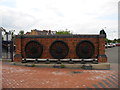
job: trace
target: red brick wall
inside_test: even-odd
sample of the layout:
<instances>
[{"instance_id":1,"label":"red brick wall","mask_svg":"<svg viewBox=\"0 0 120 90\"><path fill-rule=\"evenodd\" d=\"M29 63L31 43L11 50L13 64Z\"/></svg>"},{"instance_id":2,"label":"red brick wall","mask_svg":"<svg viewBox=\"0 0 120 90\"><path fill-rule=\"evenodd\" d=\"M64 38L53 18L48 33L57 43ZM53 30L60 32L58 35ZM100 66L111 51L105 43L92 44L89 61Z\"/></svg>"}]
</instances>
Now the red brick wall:
<instances>
[{"instance_id":1,"label":"red brick wall","mask_svg":"<svg viewBox=\"0 0 120 90\"><path fill-rule=\"evenodd\" d=\"M99 57L98 55L98 61L101 62L107 62L107 58L105 54L105 38L99 38L99 50L98 48L99 55L98 53Z\"/></svg>"},{"instance_id":2,"label":"red brick wall","mask_svg":"<svg viewBox=\"0 0 120 90\"><path fill-rule=\"evenodd\" d=\"M22 38L22 39L20 38L16 38L16 55L20 55L19 56L21 55L21 57L19 57L19 59L15 57L14 61L21 61L22 55L24 58L25 54L25 51L24 53L25 46L29 41L34 40L38 41L39 43L43 45L43 52L40 58L43 59L50 59L54 58L50 55L49 50L50 45L54 42L53 41L57 40L61 40L68 44L69 50L69 52L67 56L65 57L67 58L76 59L80 58L76 55L76 47L77 43L78 43L83 40L87 40L91 41L94 45L95 49L95 52L92 58L96 58L97 54L98 56L99 63L100 62L107 62L107 58L103 57L102 57L104 54L105 56L105 45L104 47L105 42L104 38L100 37L98 38ZM102 56L100 56L98 55L102 55Z\"/></svg>"}]
</instances>

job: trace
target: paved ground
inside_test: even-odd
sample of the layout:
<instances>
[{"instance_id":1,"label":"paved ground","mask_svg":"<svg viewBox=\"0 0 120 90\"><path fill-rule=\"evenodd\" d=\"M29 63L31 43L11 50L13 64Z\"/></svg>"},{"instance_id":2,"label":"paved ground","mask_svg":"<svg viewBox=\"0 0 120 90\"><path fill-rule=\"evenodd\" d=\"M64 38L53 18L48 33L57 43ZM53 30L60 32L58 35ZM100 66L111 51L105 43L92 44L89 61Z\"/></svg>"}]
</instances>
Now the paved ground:
<instances>
[{"instance_id":1,"label":"paved ground","mask_svg":"<svg viewBox=\"0 0 120 90\"><path fill-rule=\"evenodd\" d=\"M106 52L108 56L109 60L110 63L111 61L111 66L112 64L111 70L88 70L70 69L63 69L49 68L45 68L29 67L19 66L3 64L2 71L3 72L2 77L3 75L2 81L3 79L2 84L3 88L117 88L118 86L118 77L117 66L118 64L116 63L117 59L116 54L114 53L118 53L115 51L119 48L117 47L114 48L108 49L107 48ZM120 74L119 75L120 77Z\"/></svg>"},{"instance_id":2,"label":"paved ground","mask_svg":"<svg viewBox=\"0 0 120 90\"><path fill-rule=\"evenodd\" d=\"M120 49L119 51L120 47L113 47L115 48L110 48L106 49L106 54L108 58L108 62L111 64L111 69L116 71L117 73L118 71L118 53L120 53Z\"/></svg>"},{"instance_id":3,"label":"paved ground","mask_svg":"<svg viewBox=\"0 0 120 90\"><path fill-rule=\"evenodd\" d=\"M105 70L84 70L66 69L55 69L45 68L29 67L17 66L7 65L3 65L3 88L61 88L59 87L64 88L86 88L84 87L94 88L99 87L103 88L108 88L117 87L117 73L115 71Z\"/></svg>"},{"instance_id":4,"label":"paved ground","mask_svg":"<svg viewBox=\"0 0 120 90\"><path fill-rule=\"evenodd\" d=\"M112 47L114 48L110 48L106 49L106 54L108 57L108 61L111 63L118 63L118 53L120 53L120 50L117 49L120 49L120 47Z\"/></svg>"}]
</instances>

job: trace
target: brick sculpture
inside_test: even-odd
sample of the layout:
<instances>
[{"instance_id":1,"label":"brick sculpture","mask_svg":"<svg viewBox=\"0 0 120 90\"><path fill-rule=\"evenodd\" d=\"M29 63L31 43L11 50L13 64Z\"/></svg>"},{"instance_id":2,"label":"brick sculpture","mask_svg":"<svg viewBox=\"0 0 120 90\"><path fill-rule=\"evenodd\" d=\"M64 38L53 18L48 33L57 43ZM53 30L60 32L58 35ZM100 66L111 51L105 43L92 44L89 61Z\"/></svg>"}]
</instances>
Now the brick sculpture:
<instances>
[{"instance_id":1,"label":"brick sculpture","mask_svg":"<svg viewBox=\"0 0 120 90\"><path fill-rule=\"evenodd\" d=\"M15 42L16 44L16 55L14 57L14 61L17 62L21 62L22 60L22 58L32 58L47 59L51 59L55 58L60 59L80 59L78 58L86 59L90 59L88 58L94 59L98 58L98 62L107 62L107 56L105 54L105 35L103 34L99 34L97 35L20 35L22 36L18 35L17 34Z\"/></svg>"}]
</instances>

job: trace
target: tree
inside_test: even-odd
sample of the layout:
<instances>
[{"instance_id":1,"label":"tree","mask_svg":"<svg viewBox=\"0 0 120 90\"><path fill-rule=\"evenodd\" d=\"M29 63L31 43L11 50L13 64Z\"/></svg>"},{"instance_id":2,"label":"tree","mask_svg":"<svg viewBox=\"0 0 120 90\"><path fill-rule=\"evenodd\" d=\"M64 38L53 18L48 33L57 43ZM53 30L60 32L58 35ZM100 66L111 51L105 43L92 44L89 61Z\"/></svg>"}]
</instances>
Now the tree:
<instances>
[{"instance_id":1,"label":"tree","mask_svg":"<svg viewBox=\"0 0 120 90\"><path fill-rule=\"evenodd\" d=\"M112 40L110 40L106 38L105 41L107 43L112 43Z\"/></svg>"},{"instance_id":2,"label":"tree","mask_svg":"<svg viewBox=\"0 0 120 90\"><path fill-rule=\"evenodd\" d=\"M68 30L68 29L64 30L61 30L56 32L57 35L66 35L73 34L69 31Z\"/></svg>"},{"instance_id":3,"label":"tree","mask_svg":"<svg viewBox=\"0 0 120 90\"><path fill-rule=\"evenodd\" d=\"M2 35L2 41L4 39Z\"/></svg>"},{"instance_id":4,"label":"tree","mask_svg":"<svg viewBox=\"0 0 120 90\"><path fill-rule=\"evenodd\" d=\"M117 43L117 39L115 39L111 42L113 43Z\"/></svg>"},{"instance_id":5,"label":"tree","mask_svg":"<svg viewBox=\"0 0 120 90\"><path fill-rule=\"evenodd\" d=\"M18 34L19 35L24 35L24 30L20 30Z\"/></svg>"},{"instance_id":6,"label":"tree","mask_svg":"<svg viewBox=\"0 0 120 90\"><path fill-rule=\"evenodd\" d=\"M116 41L119 43L120 43L120 38Z\"/></svg>"},{"instance_id":7,"label":"tree","mask_svg":"<svg viewBox=\"0 0 120 90\"><path fill-rule=\"evenodd\" d=\"M100 34L104 34L106 39L107 36L106 33L103 28L100 32Z\"/></svg>"}]
</instances>

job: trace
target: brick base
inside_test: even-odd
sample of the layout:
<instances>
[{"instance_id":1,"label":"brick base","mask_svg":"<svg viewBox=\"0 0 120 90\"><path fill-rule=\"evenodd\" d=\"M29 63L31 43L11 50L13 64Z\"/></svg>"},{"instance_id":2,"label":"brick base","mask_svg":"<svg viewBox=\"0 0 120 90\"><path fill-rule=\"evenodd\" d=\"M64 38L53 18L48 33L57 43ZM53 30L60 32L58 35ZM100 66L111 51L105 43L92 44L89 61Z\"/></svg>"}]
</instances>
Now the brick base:
<instances>
[{"instance_id":1,"label":"brick base","mask_svg":"<svg viewBox=\"0 0 120 90\"><path fill-rule=\"evenodd\" d=\"M104 62L107 62L107 56L105 55L99 55L98 58L98 62L102 62L100 63Z\"/></svg>"},{"instance_id":2,"label":"brick base","mask_svg":"<svg viewBox=\"0 0 120 90\"><path fill-rule=\"evenodd\" d=\"M21 62L22 61L22 57L21 54L16 54L14 57L14 62Z\"/></svg>"},{"instance_id":3,"label":"brick base","mask_svg":"<svg viewBox=\"0 0 120 90\"><path fill-rule=\"evenodd\" d=\"M23 61L22 60L22 58L26 58L26 54L25 49L26 45L31 41L35 41L40 43L43 47L43 51L41 56L37 58L40 59L51 59L55 58L51 56L50 51L51 50L49 50L51 46L54 41L59 40L63 41L68 45L69 49L68 55L63 59L79 59L79 57L76 53L76 47L78 44L79 43L83 41L83 40L86 41L86 40L91 42L94 46L94 55L90 58L92 59L96 58L97 55L98 62L107 62L107 56L105 54L105 45L104 47L105 41L105 37L101 35L21 35L23 36L17 35L16 38L15 43L17 47L16 46L16 51L17 55L15 55L14 61L19 62Z\"/></svg>"}]
</instances>

